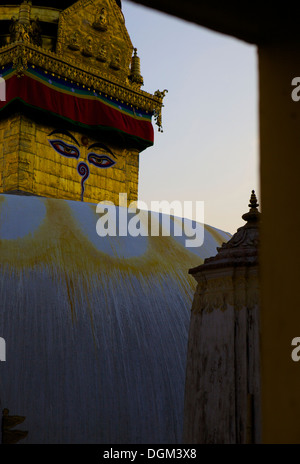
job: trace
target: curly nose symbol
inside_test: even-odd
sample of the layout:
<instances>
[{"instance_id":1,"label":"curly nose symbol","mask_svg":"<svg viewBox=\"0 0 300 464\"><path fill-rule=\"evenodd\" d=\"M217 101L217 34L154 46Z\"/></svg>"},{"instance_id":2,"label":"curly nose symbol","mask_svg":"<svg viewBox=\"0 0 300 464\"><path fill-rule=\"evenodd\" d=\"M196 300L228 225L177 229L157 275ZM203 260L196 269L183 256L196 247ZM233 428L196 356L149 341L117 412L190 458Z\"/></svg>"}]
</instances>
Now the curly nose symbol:
<instances>
[{"instance_id":1,"label":"curly nose symbol","mask_svg":"<svg viewBox=\"0 0 300 464\"><path fill-rule=\"evenodd\" d=\"M82 162L78 164L77 169L77 170L79 174L82 178L81 183L81 201L83 201L84 193L85 189L84 185L89 176L90 172L89 168L87 164L83 162Z\"/></svg>"}]
</instances>

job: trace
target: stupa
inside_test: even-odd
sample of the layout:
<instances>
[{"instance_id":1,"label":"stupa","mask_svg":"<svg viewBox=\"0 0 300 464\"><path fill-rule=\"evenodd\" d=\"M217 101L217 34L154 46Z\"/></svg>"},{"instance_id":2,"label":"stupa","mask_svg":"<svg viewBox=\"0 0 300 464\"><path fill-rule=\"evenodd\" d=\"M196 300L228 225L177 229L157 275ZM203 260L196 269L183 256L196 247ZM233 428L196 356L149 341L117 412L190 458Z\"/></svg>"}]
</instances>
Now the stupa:
<instances>
[{"instance_id":1,"label":"stupa","mask_svg":"<svg viewBox=\"0 0 300 464\"><path fill-rule=\"evenodd\" d=\"M120 234L100 236L96 229L99 219L97 206L100 201L116 205L118 228L120 215L129 214L128 205L138 199L139 154L154 143L153 120L162 131L162 110L165 91L158 91L152 95L141 89L143 82L138 54L129 37L119 1L112 0L46 1L7 2L0 6L1 27L0 70L6 89L6 101L0 102L0 336L6 343L6 360L0 362L0 401L3 414L2 442L30 444L91 443L97 444L180 443L182 438L185 368L190 310L196 283L187 271L216 252L216 248L229 239L230 235L205 224L203 245L186 249L184 238L175 234L152 236L146 233L135 236ZM141 230L148 231L147 213L140 217ZM160 229L164 228L165 214L156 216ZM119 204L120 193L126 194L127 204ZM168 217L172 226L180 223L180 218ZM19 424L15 436L13 424ZM190 230L196 225L190 220Z\"/></svg>"}]
</instances>

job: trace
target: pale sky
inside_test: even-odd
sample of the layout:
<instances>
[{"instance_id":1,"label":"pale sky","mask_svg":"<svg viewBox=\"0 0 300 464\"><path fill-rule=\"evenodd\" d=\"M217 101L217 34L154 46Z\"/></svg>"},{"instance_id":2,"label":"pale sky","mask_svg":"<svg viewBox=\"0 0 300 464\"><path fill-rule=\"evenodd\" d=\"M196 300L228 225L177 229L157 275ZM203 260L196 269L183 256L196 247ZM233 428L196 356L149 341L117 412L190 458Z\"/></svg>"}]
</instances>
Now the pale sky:
<instances>
[{"instance_id":1,"label":"pale sky","mask_svg":"<svg viewBox=\"0 0 300 464\"><path fill-rule=\"evenodd\" d=\"M255 190L259 200L258 127L257 52L256 47L187 22L124 0L122 6L128 32L141 60L141 72L144 78L143 90L153 94L156 90L168 89L163 108L163 133L159 133L155 124L155 145L141 153L140 160L139 199L151 207L151 201L160 200L201 201L205 202L205 223L234 234L245 222L240 218L248 209L251 190Z\"/></svg>"}]
</instances>

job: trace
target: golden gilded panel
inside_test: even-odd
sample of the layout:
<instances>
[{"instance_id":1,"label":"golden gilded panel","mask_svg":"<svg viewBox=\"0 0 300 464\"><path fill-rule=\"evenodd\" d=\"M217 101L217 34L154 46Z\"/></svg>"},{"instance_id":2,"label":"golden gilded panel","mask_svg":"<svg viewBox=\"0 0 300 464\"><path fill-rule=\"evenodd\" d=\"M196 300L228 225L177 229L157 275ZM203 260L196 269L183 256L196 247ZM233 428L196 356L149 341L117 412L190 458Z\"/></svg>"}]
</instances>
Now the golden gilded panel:
<instances>
[{"instance_id":1,"label":"golden gilded panel","mask_svg":"<svg viewBox=\"0 0 300 464\"><path fill-rule=\"evenodd\" d=\"M103 200L112 201L117 205L119 204L119 193L127 193L129 203L137 200L138 192L138 177L139 153L115 146L99 138L91 138L79 132L64 130L58 127L47 126L37 123L23 116L19 115L0 122L1 149L0 154L0 193L19 191L30 194L52 198L57 198L96 203Z\"/></svg>"},{"instance_id":2,"label":"golden gilded panel","mask_svg":"<svg viewBox=\"0 0 300 464\"><path fill-rule=\"evenodd\" d=\"M60 17L59 26L57 48L57 53L76 61L76 65L87 67L96 68L122 79L126 80L130 73L130 67L133 50L133 46L126 28L122 13L114 0L96 0L93 2L82 0L77 2L61 13Z\"/></svg>"}]
</instances>

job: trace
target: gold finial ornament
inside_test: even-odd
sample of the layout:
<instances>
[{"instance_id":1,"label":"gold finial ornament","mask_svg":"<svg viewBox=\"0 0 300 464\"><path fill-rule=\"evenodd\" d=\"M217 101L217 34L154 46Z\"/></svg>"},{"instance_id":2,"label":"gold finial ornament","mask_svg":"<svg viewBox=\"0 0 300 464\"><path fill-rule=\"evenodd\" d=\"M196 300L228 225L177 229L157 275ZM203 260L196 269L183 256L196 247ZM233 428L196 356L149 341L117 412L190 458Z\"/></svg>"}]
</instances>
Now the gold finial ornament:
<instances>
[{"instance_id":1,"label":"gold finial ornament","mask_svg":"<svg viewBox=\"0 0 300 464\"><path fill-rule=\"evenodd\" d=\"M26 1L26 0L20 5L19 12L19 22L28 26L30 26L30 22L31 10L32 2L30 1Z\"/></svg>"},{"instance_id":2,"label":"gold finial ornament","mask_svg":"<svg viewBox=\"0 0 300 464\"><path fill-rule=\"evenodd\" d=\"M137 48L134 48L134 55L132 56L131 65L131 73L129 77L129 80L130 78L131 82L136 83L140 85L143 85L144 83L143 77L141 75L140 63L140 59L137 54Z\"/></svg>"}]
</instances>

